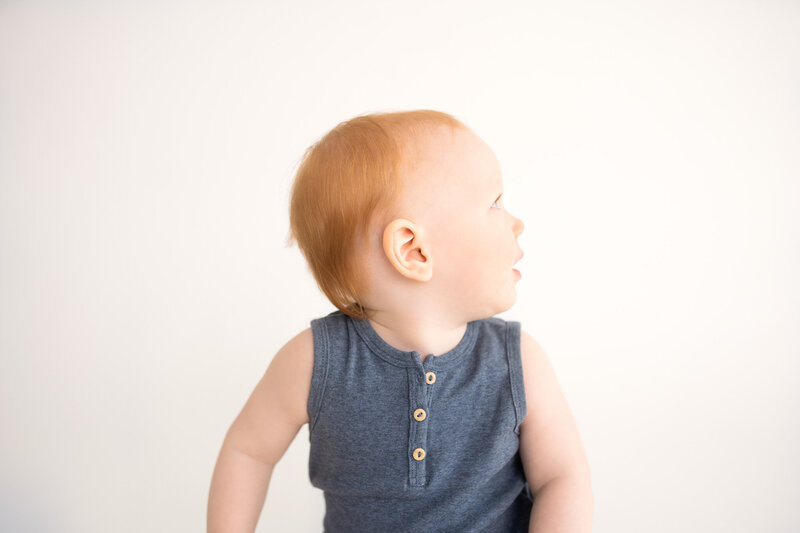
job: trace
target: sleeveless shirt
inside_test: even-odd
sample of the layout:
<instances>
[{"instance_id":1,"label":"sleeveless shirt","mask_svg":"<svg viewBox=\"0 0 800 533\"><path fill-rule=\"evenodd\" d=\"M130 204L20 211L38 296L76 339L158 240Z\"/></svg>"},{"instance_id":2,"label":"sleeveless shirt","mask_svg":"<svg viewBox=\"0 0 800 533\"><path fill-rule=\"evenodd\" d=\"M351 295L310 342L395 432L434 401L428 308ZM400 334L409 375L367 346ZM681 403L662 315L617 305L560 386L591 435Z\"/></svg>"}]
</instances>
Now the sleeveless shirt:
<instances>
[{"instance_id":1,"label":"sleeveless shirt","mask_svg":"<svg viewBox=\"0 0 800 533\"><path fill-rule=\"evenodd\" d=\"M311 321L314 344L314 362L308 403L310 448L309 475L312 485L323 490L326 509L323 524L325 533L476 532L527 532L532 504L519 453L519 427L526 413L520 349L520 323L493 317L468 322L464 336L454 348L444 354L421 359L417 351L404 352L383 341L367 319L355 319L338 310Z\"/></svg>"}]
</instances>

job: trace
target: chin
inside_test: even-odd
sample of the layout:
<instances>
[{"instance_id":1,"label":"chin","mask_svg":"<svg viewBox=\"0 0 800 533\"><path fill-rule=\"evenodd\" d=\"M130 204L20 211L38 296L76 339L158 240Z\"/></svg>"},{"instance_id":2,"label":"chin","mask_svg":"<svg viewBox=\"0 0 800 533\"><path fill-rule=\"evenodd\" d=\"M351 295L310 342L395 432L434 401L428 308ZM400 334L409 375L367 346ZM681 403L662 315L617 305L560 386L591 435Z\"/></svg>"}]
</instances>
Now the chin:
<instances>
[{"instance_id":1,"label":"chin","mask_svg":"<svg viewBox=\"0 0 800 533\"><path fill-rule=\"evenodd\" d=\"M503 302L500 306L498 306L494 314L502 313L512 308L516 302L517 298L516 291L513 292L513 298L508 299Z\"/></svg>"}]
</instances>

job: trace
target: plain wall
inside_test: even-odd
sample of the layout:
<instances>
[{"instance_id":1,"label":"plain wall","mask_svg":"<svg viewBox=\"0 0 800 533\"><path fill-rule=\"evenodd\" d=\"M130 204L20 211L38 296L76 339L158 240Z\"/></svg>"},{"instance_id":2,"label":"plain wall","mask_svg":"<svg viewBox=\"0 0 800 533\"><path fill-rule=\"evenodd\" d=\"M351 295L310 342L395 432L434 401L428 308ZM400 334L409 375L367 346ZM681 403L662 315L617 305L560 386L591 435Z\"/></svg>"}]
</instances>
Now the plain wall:
<instances>
[{"instance_id":1,"label":"plain wall","mask_svg":"<svg viewBox=\"0 0 800 533\"><path fill-rule=\"evenodd\" d=\"M50 532L204 531L210 478L225 433L279 347L316 318L334 309L317 288L297 247L287 248L289 186L304 149L339 122L361 113L424 108L444 110L463 120L491 145L503 166L506 207L526 223L517 303L501 317L520 321L546 349L575 415L593 473L596 533L749 532L791 533L799 530L800 283L800 104L800 4L786 1L637 1L481 2L412 0L403 2L77 2L7 1L0 4L0 530ZM258 531L319 532L324 510L322 494L308 483L308 432L305 426L275 469Z\"/></svg>"}]
</instances>

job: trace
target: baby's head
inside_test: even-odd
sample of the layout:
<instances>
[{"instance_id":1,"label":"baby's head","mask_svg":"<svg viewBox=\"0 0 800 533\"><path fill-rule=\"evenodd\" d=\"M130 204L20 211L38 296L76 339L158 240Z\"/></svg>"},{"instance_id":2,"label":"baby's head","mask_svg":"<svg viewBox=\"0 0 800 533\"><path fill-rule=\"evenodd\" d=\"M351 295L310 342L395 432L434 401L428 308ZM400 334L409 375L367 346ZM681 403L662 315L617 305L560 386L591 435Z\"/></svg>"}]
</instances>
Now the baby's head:
<instances>
[{"instance_id":1,"label":"baby's head","mask_svg":"<svg viewBox=\"0 0 800 533\"><path fill-rule=\"evenodd\" d=\"M519 278L511 266L523 255L516 241L524 224L502 207L503 186L499 162L490 148L465 125L448 114L429 110L403 112L363 115L339 124L306 151L292 186L290 208L290 233L286 244L296 240L321 290L338 309L355 318L369 318L375 310L390 312L410 307L456 316L464 322L491 316L510 308L516 299L515 284Z\"/></svg>"}]
</instances>

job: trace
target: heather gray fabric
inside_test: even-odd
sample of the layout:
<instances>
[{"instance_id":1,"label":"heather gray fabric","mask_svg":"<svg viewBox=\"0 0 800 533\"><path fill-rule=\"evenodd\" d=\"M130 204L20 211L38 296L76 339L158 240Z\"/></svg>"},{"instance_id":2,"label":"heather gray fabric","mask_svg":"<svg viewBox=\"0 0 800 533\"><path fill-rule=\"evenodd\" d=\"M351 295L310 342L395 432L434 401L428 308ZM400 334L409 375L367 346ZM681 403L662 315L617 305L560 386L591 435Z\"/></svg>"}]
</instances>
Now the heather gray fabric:
<instances>
[{"instance_id":1,"label":"heather gray fabric","mask_svg":"<svg viewBox=\"0 0 800 533\"><path fill-rule=\"evenodd\" d=\"M421 361L418 353L400 351L383 340L366 320L356 320L338 310L310 322L314 339L314 364L308 404L310 440L309 474L312 485L323 490L326 506L324 533L477 532L527 532L532 502L519 455L519 426L526 412L520 353L520 323L493 317L469 322L463 338L450 352ZM420 447L426 454L418 461L413 452Z\"/></svg>"}]
</instances>

